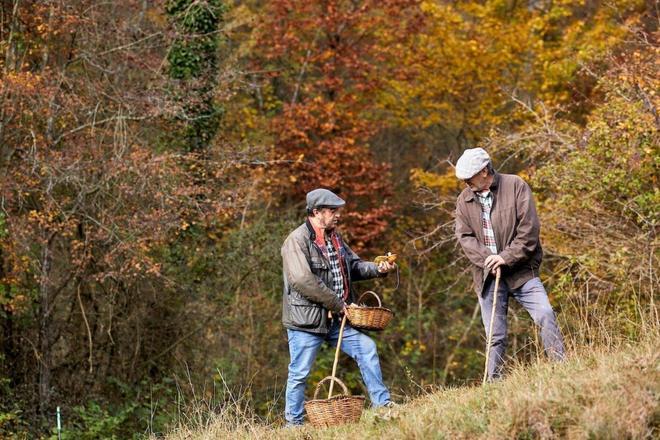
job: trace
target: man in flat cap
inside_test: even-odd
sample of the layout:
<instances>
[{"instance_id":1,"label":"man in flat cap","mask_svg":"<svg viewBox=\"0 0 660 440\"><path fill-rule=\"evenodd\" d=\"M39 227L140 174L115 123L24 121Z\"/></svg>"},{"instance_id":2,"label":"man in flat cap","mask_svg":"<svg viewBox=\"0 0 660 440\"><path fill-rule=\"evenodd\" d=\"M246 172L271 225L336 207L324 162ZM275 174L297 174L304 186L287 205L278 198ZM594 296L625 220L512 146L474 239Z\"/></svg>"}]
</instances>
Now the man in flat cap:
<instances>
[{"instance_id":1,"label":"man in flat cap","mask_svg":"<svg viewBox=\"0 0 660 440\"><path fill-rule=\"evenodd\" d=\"M346 202L328 189L315 189L307 194L307 220L289 235L282 246L284 285L282 322L287 331L290 356L285 404L285 416L288 426L301 425L303 421L303 410L306 381L318 351L324 341L336 347L341 319L347 305L354 301L353 282L383 276L395 268L395 264L385 262L378 265L360 259L343 240L337 229L341 209ZM390 394L383 381L375 342L368 336L346 323L340 349L357 361L373 406L392 406Z\"/></svg>"},{"instance_id":2,"label":"man in flat cap","mask_svg":"<svg viewBox=\"0 0 660 440\"><path fill-rule=\"evenodd\" d=\"M489 156L483 148L472 148L465 151L456 163L455 175L467 185L457 198L455 230L456 236L472 267L474 288L478 296L483 324L488 333L493 303L494 277L497 270L501 270L501 278L497 298L492 339L487 370L489 381L501 377L503 361L507 342L507 316L508 300L511 295L526 309L540 329L545 351L551 359L560 360L564 358L564 348L561 335L545 289L539 278L539 269L543 254L539 238L540 225L530 187L524 180L515 175L496 173Z\"/></svg>"}]
</instances>

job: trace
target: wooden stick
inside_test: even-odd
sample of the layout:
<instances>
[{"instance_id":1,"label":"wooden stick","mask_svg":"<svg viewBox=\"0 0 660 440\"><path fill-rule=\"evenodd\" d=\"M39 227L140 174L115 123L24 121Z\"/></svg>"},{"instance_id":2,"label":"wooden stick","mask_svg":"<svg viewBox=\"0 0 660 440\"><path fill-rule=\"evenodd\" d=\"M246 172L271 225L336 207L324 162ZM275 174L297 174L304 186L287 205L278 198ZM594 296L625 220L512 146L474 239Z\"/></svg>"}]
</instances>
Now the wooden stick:
<instances>
[{"instance_id":1,"label":"wooden stick","mask_svg":"<svg viewBox=\"0 0 660 440\"><path fill-rule=\"evenodd\" d=\"M343 336L344 327L347 319L346 314L344 314L341 324L340 329L336 350L332 371L332 378L329 389L328 398L329 400L332 394L334 384L334 380L338 363L340 348Z\"/></svg>"},{"instance_id":2,"label":"wooden stick","mask_svg":"<svg viewBox=\"0 0 660 440\"><path fill-rule=\"evenodd\" d=\"M486 353L486 358L483 378L482 385L486 383L487 381L488 366L490 354L490 350L492 342L492 338L493 326L495 315L495 311L497 302L497 298L499 287L500 278L501 272L499 266L496 271L495 288L494 288L492 309L487 340Z\"/></svg>"}]
</instances>

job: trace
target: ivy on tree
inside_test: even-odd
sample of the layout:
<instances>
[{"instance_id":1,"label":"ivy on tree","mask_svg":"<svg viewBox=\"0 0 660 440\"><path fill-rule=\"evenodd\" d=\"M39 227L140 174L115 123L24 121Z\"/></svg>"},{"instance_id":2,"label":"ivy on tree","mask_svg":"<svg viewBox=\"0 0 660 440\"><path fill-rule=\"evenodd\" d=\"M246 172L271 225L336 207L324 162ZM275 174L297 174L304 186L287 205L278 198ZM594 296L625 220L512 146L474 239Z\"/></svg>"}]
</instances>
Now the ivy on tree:
<instances>
[{"instance_id":1,"label":"ivy on tree","mask_svg":"<svg viewBox=\"0 0 660 440\"><path fill-rule=\"evenodd\" d=\"M218 129L220 119L224 109L214 101L213 96L217 82L216 73L219 63L220 32L219 27L226 9L221 0L198 1L194 0L168 0L165 7L176 32L176 36L168 54L169 76L178 82L179 87L175 96L176 100L182 103L182 109L178 119L183 122L183 130L179 133L187 151L202 151L213 138Z\"/></svg>"}]
</instances>

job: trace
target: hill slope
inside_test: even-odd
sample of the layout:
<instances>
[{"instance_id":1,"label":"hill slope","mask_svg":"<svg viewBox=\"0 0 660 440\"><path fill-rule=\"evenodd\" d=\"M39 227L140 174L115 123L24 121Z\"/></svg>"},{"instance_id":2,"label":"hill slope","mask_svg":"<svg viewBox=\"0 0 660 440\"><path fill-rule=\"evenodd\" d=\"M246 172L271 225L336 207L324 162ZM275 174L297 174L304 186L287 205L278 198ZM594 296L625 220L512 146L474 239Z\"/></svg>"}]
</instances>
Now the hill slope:
<instances>
[{"instance_id":1,"label":"hill slope","mask_svg":"<svg viewBox=\"0 0 660 440\"><path fill-rule=\"evenodd\" d=\"M278 429L239 420L236 416L220 415L205 427L193 432L185 427L170 434L168 440L235 438L302 439L344 438L359 439L386 438L416 439L447 438L496 438L543 439L558 438L639 439L660 437L660 340L657 336L641 343L622 345L615 349L588 350L575 354L562 364L541 363L516 369L503 381L483 387L466 387L442 390L401 406L389 414L369 410L364 412L360 423L331 429L317 430L310 427L291 429Z\"/></svg>"}]
</instances>

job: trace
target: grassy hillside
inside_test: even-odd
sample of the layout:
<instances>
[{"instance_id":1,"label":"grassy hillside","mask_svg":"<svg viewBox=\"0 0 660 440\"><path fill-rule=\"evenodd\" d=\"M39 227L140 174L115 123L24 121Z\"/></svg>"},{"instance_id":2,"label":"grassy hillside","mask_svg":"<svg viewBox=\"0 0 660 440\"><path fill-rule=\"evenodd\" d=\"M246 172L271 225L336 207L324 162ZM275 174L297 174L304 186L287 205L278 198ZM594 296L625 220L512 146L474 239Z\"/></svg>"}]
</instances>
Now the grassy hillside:
<instances>
[{"instance_id":1,"label":"grassy hillside","mask_svg":"<svg viewBox=\"0 0 660 440\"><path fill-rule=\"evenodd\" d=\"M194 418L168 436L167 440L236 438L303 439L349 438L353 439L394 438L406 439L485 438L549 439L554 438L596 439L655 438L660 437L660 337L656 334L639 343L623 343L608 349L585 349L572 355L562 364L541 363L515 368L503 381L483 387L476 386L442 390L402 405L389 414L370 410L364 412L360 423L332 429L317 430L307 426L295 429L283 429L258 423L245 416L240 404L225 408L211 418L206 417L204 423L196 423Z\"/></svg>"}]
</instances>

